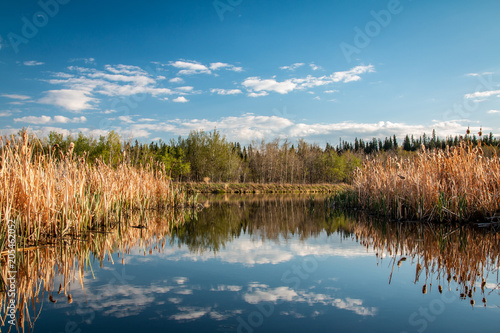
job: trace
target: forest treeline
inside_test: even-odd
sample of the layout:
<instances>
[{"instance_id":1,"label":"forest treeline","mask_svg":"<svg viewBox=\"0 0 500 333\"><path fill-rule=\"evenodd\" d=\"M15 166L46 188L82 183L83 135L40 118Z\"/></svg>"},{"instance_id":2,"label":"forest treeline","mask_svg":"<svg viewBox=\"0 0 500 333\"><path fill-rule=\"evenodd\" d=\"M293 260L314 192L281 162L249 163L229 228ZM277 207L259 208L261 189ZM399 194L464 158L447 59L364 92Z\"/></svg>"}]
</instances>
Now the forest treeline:
<instances>
[{"instance_id":1,"label":"forest treeline","mask_svg":"<svg viewBox=\"0 0 500 333\"><path fill-rule=\"evenodd\" d=\"M64 137L61 133L52 132L45 138L41 138L38 149L42 149L46 153L58 154L62 158L72 144L73 155L85 157L89 163L99 159L108 164L116 166L125 162L137 167L151 165L162 168L174 179L180 181L241 182L302 184L350 182L355 168L360 166L364 158L368 155L378 156L387 152L398 154L411 154L423 145L429 149L443 149L447 146L457 146L462 138L457 136L441 139L433 132L431 136L424 135L417 138L407 135L400 145L395 135L382 140L377 138L367 141L356 138L353 143L340 140L336 147L328 143L324 148L301 139L294 144L287 140L278 139L268 142L263 140L244 146L237 142L231 142L217 130L209 131L193 131L186 137L180 137L167 143L161 140L146 144L135 141L125 141L113 130L108 135L96 138L82 134ZM474 145L481 140L486 145L499 147L500 141L491 134L487 136L473 136L467 137Z\"/></svg>"}]
</instances>

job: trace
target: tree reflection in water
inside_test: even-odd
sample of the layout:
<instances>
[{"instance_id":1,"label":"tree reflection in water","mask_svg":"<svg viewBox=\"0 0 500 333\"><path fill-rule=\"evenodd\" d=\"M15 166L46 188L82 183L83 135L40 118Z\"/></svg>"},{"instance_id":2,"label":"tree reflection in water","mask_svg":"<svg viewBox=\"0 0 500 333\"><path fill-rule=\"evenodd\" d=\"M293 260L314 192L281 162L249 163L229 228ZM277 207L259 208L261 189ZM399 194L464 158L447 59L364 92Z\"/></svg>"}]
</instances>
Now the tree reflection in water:
<instances>
[{"instance_id":1,"label":"tree reflection in water","mask_svg":"<svg viewBox=\"0 0 500 333\"><path fill-rule=\"evenodd\" d=\"M17 298L19 327L32 326L44 301L58 302L63 294L67 302L71 303L71 285L77 282L83 286L85 272L94 271L97 265L102 266L105 260L113 261L113 253L125 263L123 257L138 247L145 255L161 252L166 248L186 246L194 255L212 251L215 255L228 244L243 234L248 234L255 240L279 242L293 236L304 240L317 237L323 233L330 235L338 233L343 237L355 240L367 248L375 251L379 261L390 259L389 284L394 273L394 267L411 264L415 267L415 283L422 283L422 293L428 293L436 286L439 293L445 288L456 288L459 297L485 301L486 297L497 288L486 284L487 277L497 274L499 262L499 236L496 232L464 226L434 225L409 222L388 222L365 215L335 210L326 197L302 195L267 195L209 197L202 212L184 211L161 216L132 216L127 224L115 225L111 230L91 232L79 238L69 237L55 240L53 246L26 250L18 253ZM2 253L2 291L0 295L2 325L6 324L7 295L5 291L5 282L7 277L6 256ZM55 285L57 275L63 283ZM133 227L144 224L145 228Z\"/></svg>"}]
</instances>

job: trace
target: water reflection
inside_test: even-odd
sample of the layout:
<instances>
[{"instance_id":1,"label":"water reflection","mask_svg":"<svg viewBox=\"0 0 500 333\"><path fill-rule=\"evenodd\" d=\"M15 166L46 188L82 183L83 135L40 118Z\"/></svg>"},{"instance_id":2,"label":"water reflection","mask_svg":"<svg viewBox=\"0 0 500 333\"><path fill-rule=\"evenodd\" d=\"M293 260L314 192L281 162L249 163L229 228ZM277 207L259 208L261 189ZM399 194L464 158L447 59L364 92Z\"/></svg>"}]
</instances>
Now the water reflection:
<instances>
[{"instance_id":1,"label":"water reflection","mask_svg":"<svg viewBox=\"0 0 500 333\"><path fill-rule=\"evenodd\" d=\"M331 203L323 197L285 195L277 196L227 196L210 198L202 212L188 211L176 216L141 216L131 219L128 228L120 224L105 232L94 232L79 238L68 238L54 246L28 250L19 254L17 302L20 322L31 328L37 316L45 317L63 310L96 329L100 317L130 318L148 313L151 321L199 322L208 325L206 321L225 323L214 328L230 330L248 326L254 329L249 313L265 305L269 311L280 306L279 316L296 319L317 318L333 309L350 313L361 318L383 317L384 308L370 293L371 288L385 288L369 275L364 280L372 280L373 286L361 286L363 280L359 275L377 271L386 276L385 285L406 277L405 272L412 269L412 276L405 283L418 285L418 293L430 294L452 293L456 299L463 298L472 304L482 302L486 305L488 297L497 295L499 252L499 236L496 232L457 226L437 226L413 223L387 223L368 216L350 214L333 209ZM336 280L339 274L359 283L348 290ZM6 325L7 296L4 291L1 296L3 325ZM338 262L327 258L342 258L342 274L337 269ZM2 278L7 279L7 268L2 260ZM367 267L370 261L376 261L380 267ZM178 274L187 270L196 272L191 275ZM41 311L44 303L51 305ZM143 224L146 228L133 228Z\"/></svg>"}]
</instances>

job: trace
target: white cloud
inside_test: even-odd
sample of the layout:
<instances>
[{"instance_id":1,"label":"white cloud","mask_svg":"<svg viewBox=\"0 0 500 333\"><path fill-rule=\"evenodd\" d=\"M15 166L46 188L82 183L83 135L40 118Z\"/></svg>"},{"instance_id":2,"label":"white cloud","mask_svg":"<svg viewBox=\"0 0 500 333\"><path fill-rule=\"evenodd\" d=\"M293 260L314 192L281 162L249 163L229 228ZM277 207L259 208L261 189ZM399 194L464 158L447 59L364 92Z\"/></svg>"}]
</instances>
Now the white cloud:
<instances>
[{"instance_id":1,"label":"white cloud","mask_svg":"<svg viewBox=\"0 0 500 333\"><path fill-rule=\"evenodd\" d=\"M178 308L181 312L170 316L169 319L186 321L198 319L202 317L208 313L211 309L211 307L202 308L200 307L178 307Z\"/></svg>"},{"instance_id":2,"label":"white cloud","mask_svg":"<svg viewBox=\"0 0 500 333\"><path fill-rule=\"evenodd\" d=\"M45 64L43 63L45 62L41 62L32 60L33 61L25 61L22 63L26 66L37 66Z\"/></svg>"},{"instance_id":3,"label":"white cloud","mask_svg":"<svg viewBox=\"0 0 500 333\"><path fill-rule=\"evenodd\" d=\"M327 90L323 92L329 94L338 92L338 90Z\"/></svg>"},{"instance_id":4,"label":"white cloud","mask_svg":"<svg viewBox=\"0 0 500 333\"><path fill-rule=\"evenodd\" d=\"M491 114L496 114L500 113L500 110L490 110L486 113Z\"/></svg>"},{"instance_id":5,"label":"white cloud","mask_svg":"<svg viewBox=\"0 0 500 333\"><path fill-rule=\"evenodd\" d=\"M62 89L60 90L51 90L45 92L45 97L41 98L38 102L44 104L48 104L62 107L68 110L77 112L88 109L93 109L93 107L90 103L96 102L96 99L89 96L90 94L88 91L82 90Z\"/></svg>"},{"instance_id":6,"label":"white cloud","mask_svg":"<svg viewBox=\"0 0 500 333\"><path fill-rule=\"evenodd\" d=\"M87 118L83 116L79 117L69 118L62 116L54 116L53 121L55 123L85 123L87 120Z\"/></svg>"},{"instance_id":7,"label":"white cloud","mask_svg":"<svg viewBox=\"0 0 500 333\"><path fill-rule=\"evenodd\" d=\"M188 100L184 97L182 96L180 96L178 97L174 99L173 98L173 102L180 103L185 103L189 101L190 100Z\"/></svg>"},{"instance_id":8,"label":"white cloud","mask_svg":"<svg viewBox=\"0 0 500 333\"><path fill-rule=\"evenodd\" d=\"M89 57L91 58L78 58L70 59L69 62L76 62L81 61L85 63L86 64L94 64L95 62L95 58Z\"/></svg>"},{"instance_id":9,"label":"white cloud","mask_svg":"<svg viewBox=\"0 0 500 333\"><path fill-rule=\"evenodd\" d=\"M173 62L170 62L170 65L176 68L181 69L178 73L180 75L204 74L209 74L212 72L206 66L194 61L177 61Z\"/></svg>"},{"instance_id":10,"label":"white cloud","mask_svg":"<svg viewBox=\"0 0 500 333\"><path fill-rule=\"evenodd\" d=\"M282 94L286 94L292 91L296 88L297 84L291 80L287 80L282 82L279 82L274 79L261 79L258 77L249 77L241 84L245 87L251 92L259 92L263 91L267 92L271 91L276 92Z\"/></svg>"},{"instance_id":11,"label":"white cloud","mask_svg":"<svg viewBox=\"0 0 500 333\"><path fill-rule=\"evenodd\" d=\"M12 115L12 112L7 110L8 111L0 111L0 117L7 117Z\"/></svg>"},{"instance_id":12,"label":"white cloud","mask_svg":"<svg viewBox=\"0 0 500 333\"><path fill-rule=\"evenodd\" d=\"M65 124L70 123L83 123L87 121L87 118L82 116L80 117L69 118L62 116L54 116L54 119L49 116L42 116L38 117L34 116L26 116L24 117L18 118L14 118L14 122L20 122L34 124L43 125L41 124L63 123Z\"/></svg>"},{"instance_id":13,"label":"white cloud","mask_svg":"<svg viewBox=\"0 0 500 333\"><path fill-rule=\"evenodd\" d=\"M179 77L177 77L170 79L169 82L174 83L183 83L184 81L183 79Z\"/></svg>"},{"instance_id":14,"label":"white cloud","mask_svg":"<svg viewBox=\"0 0 500 333\"><path fill-rule=\"evenodd\" d=\"M489 91L486 91L470 93L465 95L465 98L468 99L476 99L487 98L493 96L495 96L500 97L500 90L493 90Z\"/></svg>"},{"instance_id":15,"label":"white cloud","mask_svg":"<svg viewBox=\"0 0 500 333\"><path fill-rule=\"evenodd\" d=\"M0 96L12 99L23 100L28 100L32 97L26 95L12 94L3 94Z\"/></svg>"},{"instance_id":16,"label":"white cloud","mask_svg":"<svg viewBox=\"0 0 500 333\"><path fill-rule=\"evenodd\" d=\"M52 121L51 117L47 116L42 116L38 117L34 116L25 116L27 117L18 118L14 118L14 121L17 122L21 122L35 124L47 124L51 122Z\"/></svg>"},{"instance_id":17,"label":"white cloud","mask_svg":"<svg viewBox=\"0 0 500 333\"><path fill-rule=\"evenodd\" d=\"M309 65L313 71L315 71L323 68L321 68L321 67L314 64L315 63L310 63Z\"/></svg>"},{"instance_id":18,"label":"white cloud","mask_svg":"<svg viewBox=\"0 0 500 333\"><path fill-rule=\"evenodd\" d=\"M333 82L342 82L346 83L348 82L357 81L361 79L360 75L366 73L374 72L375 70L373 65L369 65L365 66L364 65L360 65L353 68L347 71L341 71L333 73L330 77Z\"/></svg>"},{"instance_id":19,"label":"white cloud","mask_svg":"<svg viewBox=\"0 0 500 333\"><path fill-rule=\"evenodd\" d=\"M136 66L119 64L117 65L105 65L105 71L101 71L93 68L87 68L75 66L68 66L69 70L76 73L76 75L65 73L54 73L54 79L48 80L49 83L56 85L62 85L72 90L86 91L89 98L94 94L100 94L108 96L129 96L139 94L149 94L155 97L173 94L172 89L159 87L157 81L141 68Z\"/></svg>"},{"instance_id":20,"label":"white cloud","mask_svg":"<svg viewBox=\"0 0 500 333\"><path fill-rule=\"evenodd\" d=\"M164 122L133 124L128 130L132 133L140 133L142 137L148 137L152 132L169 133L176 135L188 135L191 130L201 130L210 131L216 128L224 134L231 140L244 143L262 139L272 140L277 137L293 139L305 138L319 142L335 142L340 137L353 141L355 137L365 140L369 140L374 137L381 138L396 135L401 141L406 134L419 136L425 133L430 134L434 128L438 136L442 137L460 135L464 133L470 121L464 120L436 121L423 125L382 121L370 123L366 122L351 122L347 121L332 123L306 123L289 119L279 115L271 116L248 114L244 114L240 116L223 117L216 120L198 119L177 119ZM483 132L487 133L494 129L487 127L483 127ZM478 132L480 127L471 127L472 131Z\"/></svg>"},{"instance_id":21,"label":"white cloud","mask_svg":"<svg viewBox=\"0 0 500 333\"><path fill-rule=\"evenodd\" d=\"M316 100L320 100L322 99L318 96L317 96L312 99Z\"/></svg>"},{"instance_id":22,"label":"white cloud","mask_svg":"<svg viewBox=\"0 0 500 333\"><path fill-rule=\"evenodd\" d=\"M116 65L105 65L105 69L115 74L134 75L146 75L147 73L146 71L137 66L129 65L120 64Z\"/></svg>"},{"instance_id":23,"label":"white cloud","mask_svg":"<svg viewBox=\"0 0 500 333\"><path fill-rule=\"evenodd\" d=\"M306 64L303 63L295 63L289 66L283 66L279 68L283 70L288 70L293 71L302 66Z\"/></svg>"},{"instance_id":24,"label":"white cloud","mask_svg":"<svg viewBox=\"0 0 500 333\"><path fill-rule=\"evenodd\" d=\"M295 290L288 287L283 287L270 288L265 285L255 284L249 284L249 291L243 297L246 302L250 304L256 304L264 302L270 302L274 303L283 302L295 302L306 303L311 306L317 306L321 305L326 306L331 306L336 308L353 312L358 315L363 316L375 316L378 311L378 309L374 307L367 307L363 305L363 300L359 299L345 298L346 299L336 298L329 294L316 293L303 290Z\"/></svg>"},{"instance_id":25,"label":"white cloud","mask_svg":"<svg viewBox=\"0 0 500 333\"><path fill-rule=\"evenodd\" d=\"M108 130L94 129L84 127L71 129L49 126L45 126L34 129L33 132L39 137L44 137L48 136L50 132L55 132L65 135L63 136L73 135L73 136L77 135L81 132L85 135L94 137L105 136L110 132ZM0 129L0 135L8 135L18 133L22 128L10 128L8 129Z\"/></svg>"},{"instance_id":26,"label":"white cloud","mask_svg":"<svg viewBox=\"0 0 500 333\"><path fill-rule=\"evenodd\" d=\"M177 87L176 90L179 90L183 92L189 92L193 91L194 88L191 86L184 86L182 87Z\"/></svg>"},{"instance_id":27,"label":"white cloud","mask_svg":"<svg viewBox=\"0 0 500 333\"><path fill-rule=\"evenodd\" d=\"M242 84L248 91L250 97L256 97L268 95L260 92L276 92L282 94L286 94L294 90L299 90L337 83L344 83L361 80L361 75L370 72L374 72L374 68L371 64L367 66L358 66L354 67L349 70L336 72L328 76L317 77L309 75L304 78L294 78L279 82L274 79L261 79L258 77L248 77Z\"/></svg>"},{"instance_id":28,"label":"white cloud","mask_svg":"<svg viewBox=\"0 0 500 333\"><path fill-rule=\"evenodd\" d=\"M258 93L252 92L251 92L247 95L250 97L257 97L266 96L269 94L265 91L263 91Z\"/></svg>"},{"instance_id":29,"label":"white cloud","mask_svg":"<svg viewBox=\"0 0 500 333\"><path fill-rule=\"evenodd\" d=\"M230 71L239 72L243 71L243 68L241 67L237 67L233 65L226 63L219 62L215 62L210 64L210 69L213 70L225 69Z\"/></svg>"},{"instance_id":30,"label":"white cloud","mask_svg":"<svg viewBox=\"0 0 500 333\"><path fill-rule=\"evenodd\" d=\"M212 93L216 93L220 95L231 95L240 94L243 92L239 89L221 89L215 88L210 90Z\"/></svg>"},{"instance_id":31,"label":"white cloud","mask_svg":"<svg viewBox=\"0 0 500 333\"><path fill-rule=\"evenodd\" d=\"M118 119L119 120L126 123L134 123L134 122L131 117L132 116L119 116Z\"/></svg>"}]
</instances>

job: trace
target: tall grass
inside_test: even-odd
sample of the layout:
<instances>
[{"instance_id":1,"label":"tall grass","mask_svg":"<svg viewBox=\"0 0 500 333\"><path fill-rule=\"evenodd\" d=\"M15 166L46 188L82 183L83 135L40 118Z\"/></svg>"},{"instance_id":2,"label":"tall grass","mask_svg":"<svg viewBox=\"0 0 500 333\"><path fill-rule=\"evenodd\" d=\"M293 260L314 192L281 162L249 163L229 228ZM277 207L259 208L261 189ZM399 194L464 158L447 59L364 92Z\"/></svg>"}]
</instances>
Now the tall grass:
<instances>
[{"instance_id":1,"label":"tall grass","mask_svg":"<svg viewBox=\"0 0 500 333\"><path fill-rule=\"evenodd\" d=\"M151 165L143 168L135 168L125 162L114 169L100 160L88 162L85 157L73 157L73 144L66 153L55 148L44 154L39 140L32 138L25 132L21 137L0 138L0 220L2 221L0 235L6 235L7 221L15 221L18 235L18 245L34 245L68 234L77 235L89 230L107 226L122 220L133 210L140 212L142 217L147 210L163 210L186 203L187 195L181 190L174 188L168 176L161 172L161 168L156 168ZM0 251L4 250L5 239L0 237Z\"/></svg>"},{"instance_id":2,"label":"tall grass","mask_svg":"<svg viewBox=\"0 0 500 333\"><path fill-rule=\"evenodd\" d=\"M491 157L484 156L481 146L474 147L463 141L458 147L429 151L423 147L416 156L411 158L389 157L385 160L371 159L366 161L362 167L356 171L353 182L354 192L357 197L357 202L362 208L373 210L396 219L440 221L460 221L483 220L493 217L499 213L500 203L500 160L495 154Z\"/></svg>"}]
</instances>

